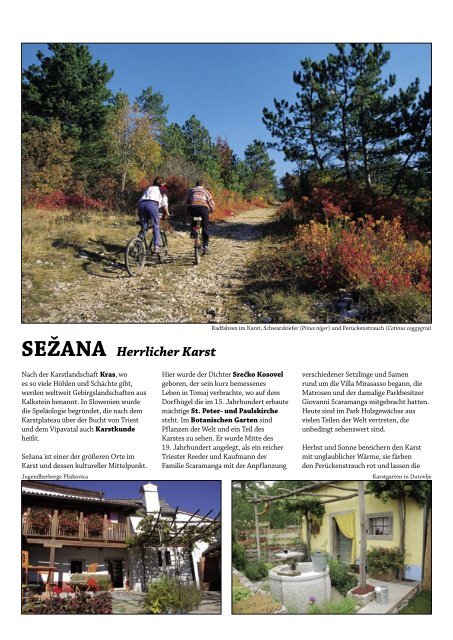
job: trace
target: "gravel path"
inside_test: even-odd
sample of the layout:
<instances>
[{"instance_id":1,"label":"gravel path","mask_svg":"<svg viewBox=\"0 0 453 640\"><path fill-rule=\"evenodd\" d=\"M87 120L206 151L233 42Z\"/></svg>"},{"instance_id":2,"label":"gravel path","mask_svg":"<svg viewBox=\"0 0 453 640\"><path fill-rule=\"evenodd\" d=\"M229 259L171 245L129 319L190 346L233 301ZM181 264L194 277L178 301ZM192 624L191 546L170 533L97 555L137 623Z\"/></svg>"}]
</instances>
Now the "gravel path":
<instances>
[{"instance_id":1,"label":"gravel path","mask_svg":"<svg viewBox=\"0 0 453 640\"><path fill-rule=\"evenodd\" d=\"M192 245L187 230L169 233L170 256L167 262L161 266L152 258L140 276L133 278L129 277L122 262L123 256L119 254L116 259L106 259L99 263L92 262L89 255L83 255L78 259L85 260L84 277L66 285L59 305L42 305L41 322L98 323L200 323L255 322L252 310L245 305L238 294L247 282L248 264L255 254L275 213L275 208L249 210L237 215L225 222L211 224L210 254L202 258L200 265L194 266Z\"/></svg>"}]
</instances>

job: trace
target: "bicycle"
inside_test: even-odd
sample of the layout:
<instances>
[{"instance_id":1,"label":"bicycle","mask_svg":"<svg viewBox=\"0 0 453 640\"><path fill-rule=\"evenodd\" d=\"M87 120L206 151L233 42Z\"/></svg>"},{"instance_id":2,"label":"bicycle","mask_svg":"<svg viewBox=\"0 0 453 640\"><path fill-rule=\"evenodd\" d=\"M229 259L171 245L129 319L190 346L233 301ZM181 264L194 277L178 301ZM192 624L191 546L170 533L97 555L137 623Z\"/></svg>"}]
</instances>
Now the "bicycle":
<instances>
[{"instance_id":1,"label":"bicycle","mask_svg":"<svg viewBox=\"0 0 453 640\"><path fill-rule=\"evenodd\" d=\"M192 222L192 231L191 236L194 240L194 257L195 265L199 265L200 259L200 255L202 255L202 230L201 226L202 218L200 217L193 217Z\"/></svg>"},{"instance_id":2,"label":"bicycle","mask_svg":"<svg viewBox=\"0 0 453 640\"><path fill-rule=\"evenodd\" d=\"M140 222L135 223L141 227L141 233L128 241L125 251L125 263L126 269L131 277L139 275L142 271L148 257L156 255L159 263L164 263L168 256L168 242L166 232L160 227L160 249L157 253L153 248L154 242L148 243L147 238L147 232L144 231ZM150 228L146 231L152 231Z\"/></svg>"}]
</instances>

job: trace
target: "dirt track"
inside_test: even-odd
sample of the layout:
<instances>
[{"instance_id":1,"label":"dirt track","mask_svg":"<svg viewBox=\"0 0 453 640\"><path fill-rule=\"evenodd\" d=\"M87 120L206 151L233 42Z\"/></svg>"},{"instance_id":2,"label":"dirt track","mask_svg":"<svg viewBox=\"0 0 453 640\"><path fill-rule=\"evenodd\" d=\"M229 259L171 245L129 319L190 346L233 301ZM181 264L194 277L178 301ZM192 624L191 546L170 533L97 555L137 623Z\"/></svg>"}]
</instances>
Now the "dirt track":
<instances>
[{"instance_id":1,"label":"dirt track","mask_svg":"<svg viewBox=\"0 0 453 640\"><path fill-rule=\"evenodd\" d=\"M202 259L199 266L194 266L192 245L187 230L169 233L170 256L167 262L161 266L153 258L139 277L130 278L125 270L122 252L115 256L103 256L101 260L92 260L89 253L81 253L78 259L85 260L83 277L65 286L58 301L58 283L54 288L54 301L56 291L58 304L43 305L40 315L40 322L68 323L157 323L256 322L252 310L245 305L238 295L246 283L249 260L253 257L266 230L275 213L275 208L251 210L237 215L226 222L211 224L210 254Z\"/></svg>"}]
</instances>

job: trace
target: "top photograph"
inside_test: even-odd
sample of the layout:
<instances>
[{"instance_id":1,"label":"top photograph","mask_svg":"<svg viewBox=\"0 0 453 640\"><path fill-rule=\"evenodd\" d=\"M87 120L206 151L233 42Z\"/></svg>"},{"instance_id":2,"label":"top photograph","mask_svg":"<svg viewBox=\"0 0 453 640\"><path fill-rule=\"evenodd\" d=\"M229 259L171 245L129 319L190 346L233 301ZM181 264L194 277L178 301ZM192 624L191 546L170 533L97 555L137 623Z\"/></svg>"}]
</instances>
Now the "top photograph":
<instances>
[{"instance_id":1,"label":"top photograph","mask_svg":"<svg viewBox=\"0 0 453 640\"><path fill-rule=\"evenodd\" d=\"M21 141L22 273L22 324L126 324L431 324L431 123L431 43L297 43L229 44L23 43L22 48L22 137Z\"/></svg>"}]
</instances>

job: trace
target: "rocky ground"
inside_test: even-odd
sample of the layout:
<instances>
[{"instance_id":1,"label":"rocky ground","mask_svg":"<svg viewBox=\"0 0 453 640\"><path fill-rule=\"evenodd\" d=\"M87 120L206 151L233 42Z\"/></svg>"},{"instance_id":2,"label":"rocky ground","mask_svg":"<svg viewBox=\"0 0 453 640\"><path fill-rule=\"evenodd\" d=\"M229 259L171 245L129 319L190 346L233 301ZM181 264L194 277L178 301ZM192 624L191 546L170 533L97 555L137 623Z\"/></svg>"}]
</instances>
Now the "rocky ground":
<instances>
[{"instance_id":1,"label":"rocky ground","mask_svg":"<svg viewBox=\"0 0 453 640\"><path fill-rule=\"evenodd\" d=\"M211 224L210 254L202 258L199 265L195 266L193 258L193 243L189 237L187 227L181 227L169 235L170 256L165 264L160 264L152 257L139 277L130 277L124 268L124 251L122 247L100 252L96 246L90 249L89 242L73 259L80 265L80 275L71 281L58 281L51 283L51 294L35 308L25 322L68 323L199 323L256 322L253 311L241 298L240 293L247 283L248 265L253 258L275 213L275 208L257 208L239 214L224 222ZM26 280L24 286L26 295L27 284Z\"/></svg>"}]
</instances>

